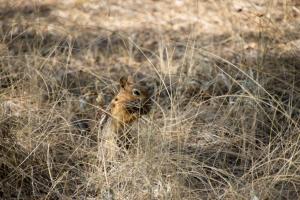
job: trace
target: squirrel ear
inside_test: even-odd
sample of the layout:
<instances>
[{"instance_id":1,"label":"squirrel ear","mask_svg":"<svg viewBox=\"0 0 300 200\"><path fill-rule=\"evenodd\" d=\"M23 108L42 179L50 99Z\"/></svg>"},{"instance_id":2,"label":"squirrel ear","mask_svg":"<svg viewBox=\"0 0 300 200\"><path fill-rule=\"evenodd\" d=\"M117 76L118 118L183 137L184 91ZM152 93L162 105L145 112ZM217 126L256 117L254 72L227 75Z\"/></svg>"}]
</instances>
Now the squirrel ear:
<instances>
[{"instance_id":1,"label":"squirrel ear","mask_svg":"<svg viewBox=\"0 0 300 200\"><path fill-rule=\"evenodd\" d=\"M120 84L121 88L125 88L125 87L127 83L127 77L126 76L122 76L120 79Z\"/></svg>"},{"instance_id":2,"label":"squirrel ear","mask_svg":"<svg viewBox=\"0 0 300 200\"><path fill-rule=\"evenodd\" d=\"M127 84L133 84L134 83L134 79L130 74L127 78Z\"/></svg>"}]
</instances>

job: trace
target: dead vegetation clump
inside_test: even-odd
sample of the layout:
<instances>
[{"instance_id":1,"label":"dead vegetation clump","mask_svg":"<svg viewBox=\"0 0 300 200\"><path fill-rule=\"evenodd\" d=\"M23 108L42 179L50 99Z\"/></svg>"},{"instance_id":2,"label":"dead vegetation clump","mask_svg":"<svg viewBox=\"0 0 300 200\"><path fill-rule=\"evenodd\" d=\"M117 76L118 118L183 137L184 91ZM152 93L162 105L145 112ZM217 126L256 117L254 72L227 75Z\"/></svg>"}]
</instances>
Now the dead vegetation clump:
<instances>
[{"instance_id":1,"label":"dead vegetation clump","mask_svg":"<svg viewBox=\"0 0 300 200\"><path fill-rule=\"evenodd\" d=\"M275 1L241 1L235 4L230 1L200 1L196 3L181 1L172 4L168 1L155 2L150 1L125 3L117 1L97 3L90 1L67 1L63 3L49 1L24 4L20 1L17 6L7 3L1 4L0 13L0 199L7 199L254 199L298 199L300 186L299 121L300 108L299 37L299 5L292 1L279 2ZM145 73L155 78L157 87L152 111L133 125L131 131L137 140L134 146L109 166L101 157L101 134L98 129L100 116L118 90L118 81L121 76L138 71Z\"/></svg>"}]
</instances>

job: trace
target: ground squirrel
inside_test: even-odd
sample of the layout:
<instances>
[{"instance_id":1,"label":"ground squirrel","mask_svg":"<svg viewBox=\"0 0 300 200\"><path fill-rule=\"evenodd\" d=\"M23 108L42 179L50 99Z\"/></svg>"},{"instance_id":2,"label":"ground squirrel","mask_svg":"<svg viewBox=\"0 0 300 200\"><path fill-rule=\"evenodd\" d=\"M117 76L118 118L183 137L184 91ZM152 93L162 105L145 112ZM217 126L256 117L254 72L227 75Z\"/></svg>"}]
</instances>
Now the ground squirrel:
<instances>
[{"instance_id":1,"label":"ground squirrel","mask_svg":"<svg viewBox=\"0 0 300 200\"><path fill-rule=\"evenodd\" d=\"M101 123L104 123L103 127L101 129L103 153L106 155L106 159L112 159L116 154L120 148L124 147L128 148L128 146L132 139L131 135L129 131L130 127L129 125L136 120L142 115L149 113L152 105L152 97L154 93L154 88L150 80L144 75L140 73L135 74L127 77L124 76L120 78L120 88L119 92L112 100L110 104L105 122L103 118Z\"/></svg>"}]
</instances>

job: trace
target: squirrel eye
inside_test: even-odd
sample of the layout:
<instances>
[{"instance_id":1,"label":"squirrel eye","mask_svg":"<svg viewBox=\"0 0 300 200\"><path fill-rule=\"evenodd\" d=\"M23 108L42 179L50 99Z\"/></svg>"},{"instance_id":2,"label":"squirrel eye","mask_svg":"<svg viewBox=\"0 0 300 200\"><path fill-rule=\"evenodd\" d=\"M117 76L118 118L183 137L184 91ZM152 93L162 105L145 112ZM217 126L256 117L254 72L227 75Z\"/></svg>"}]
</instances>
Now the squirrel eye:
<instances>
[{"instance_id":1,"label":"squirrel eye","mask_svg":"<svg viewBox=\"0 0 300 200\"><path fill-rule=\"evenodd\" d=\"M141 94L139 90L135 89L133 89L132 94L135 96L140 96Z\"/></svg>"}]
</instances>

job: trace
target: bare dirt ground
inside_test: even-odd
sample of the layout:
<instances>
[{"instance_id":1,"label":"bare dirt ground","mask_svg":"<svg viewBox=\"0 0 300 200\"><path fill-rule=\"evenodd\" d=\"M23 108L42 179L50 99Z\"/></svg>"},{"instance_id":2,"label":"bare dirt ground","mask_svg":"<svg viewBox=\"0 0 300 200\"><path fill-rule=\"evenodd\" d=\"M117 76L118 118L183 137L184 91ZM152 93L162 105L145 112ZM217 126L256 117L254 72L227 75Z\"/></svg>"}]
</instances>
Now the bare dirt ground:
<instances>
[{"instance_id":1,"label":"bare dirt ground","mask_svg":"<svg viewBox=\"0 0 300 200\"><path fill-rule=\"evenodd\" d=\"M204 0L198 1L176 0L111 1L81 0L10 1L0 0L0 199L184 199L300 199L300 126L300 3L295 0L241 0L237 1L223 0ZM118 81L121 75L139 71L154 77L157 86L156 99L151 113L134 124L132 131L138 139L134 149L116 161L110 169L105 169L99 146L101 139L97 126L99 122L99 110L104 109L118 89Z\"/></svg>"}]
</instances>

